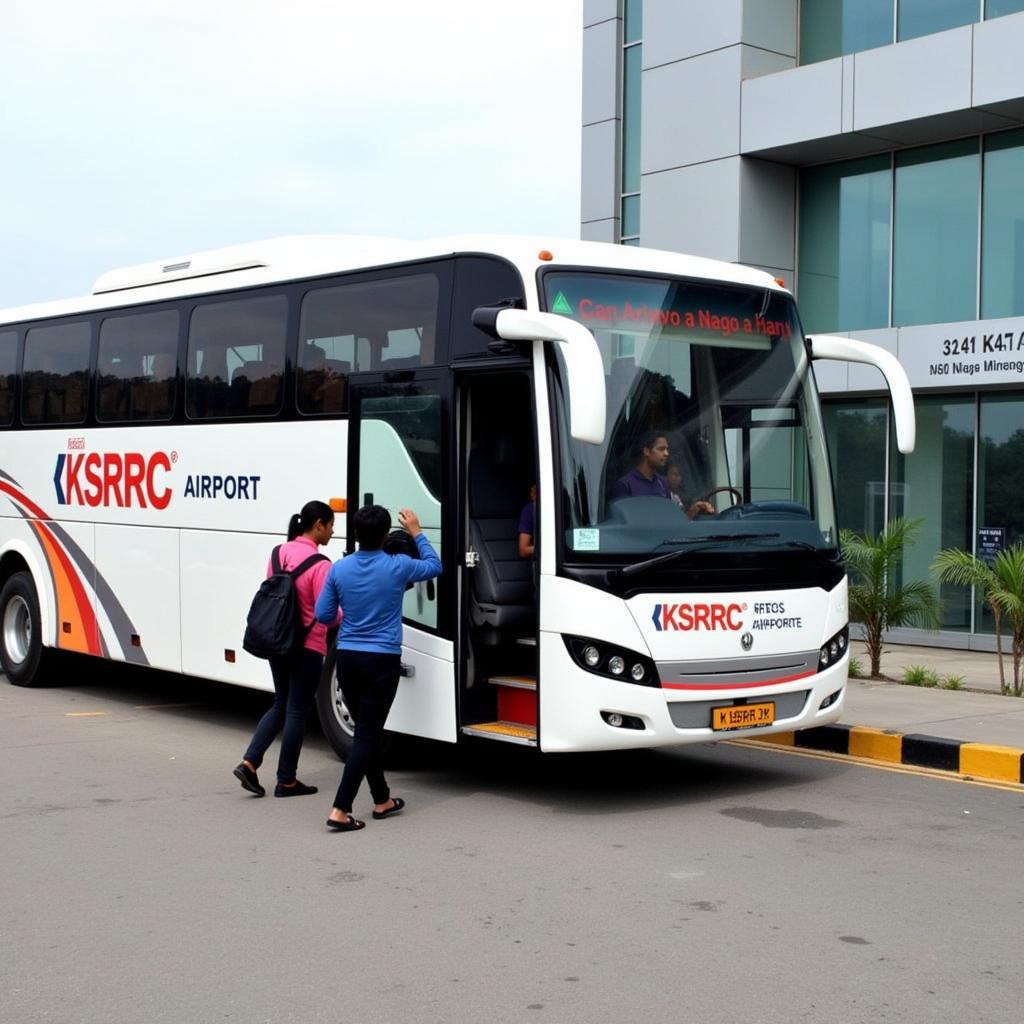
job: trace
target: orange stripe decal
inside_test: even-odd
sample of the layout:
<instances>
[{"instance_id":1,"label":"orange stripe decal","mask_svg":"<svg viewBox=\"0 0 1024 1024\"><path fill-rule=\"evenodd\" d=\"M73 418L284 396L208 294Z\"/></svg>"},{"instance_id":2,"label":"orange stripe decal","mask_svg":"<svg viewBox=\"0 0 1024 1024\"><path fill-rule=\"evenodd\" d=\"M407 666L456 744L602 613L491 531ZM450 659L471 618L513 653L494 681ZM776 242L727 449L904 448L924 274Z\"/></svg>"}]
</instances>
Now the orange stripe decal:
<instances>
[{"instance_id":1,"label":"orange stripe decal","mask_svg":"<svg viewBox=\"0 0 1024 1024\"><path fill-rule=\"evenodd\" d=\"M103 653L99 642L98 625L90 600L78 575L65 552L58 544L50 531L43 523L36 520L28 520L38 536L53 577L57 601L57 646L64 649L97 655ZM63 626L65 622L69 624L70 631L65 633Z\"/></svg>"}]
</instances>

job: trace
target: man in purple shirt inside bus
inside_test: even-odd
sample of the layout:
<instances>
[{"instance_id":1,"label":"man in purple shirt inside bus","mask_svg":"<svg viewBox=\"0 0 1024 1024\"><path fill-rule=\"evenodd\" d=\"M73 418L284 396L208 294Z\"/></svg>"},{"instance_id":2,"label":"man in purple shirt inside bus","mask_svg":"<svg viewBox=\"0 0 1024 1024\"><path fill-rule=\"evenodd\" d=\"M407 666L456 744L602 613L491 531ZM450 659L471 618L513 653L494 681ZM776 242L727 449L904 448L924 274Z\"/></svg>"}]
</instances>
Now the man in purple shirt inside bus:
<instances>
[{"instance_id":1,"label":"man in purple shirt inside bus","mask_svg":"<svg viewBox=\"0 0 1024 1024\"><path fill-rule=\"evenodd\" d=\"M610 495L611 500L629 497L650 496L671 500L671 493L665 477L662 473L669 461L670 452L667 435L656 431L650 431L642 436L638 445L639 451L638 461L633 469L615 482ZM715 509L708 501L695 501L685 511L689 519L700 513L713 514Z\"/></svg>"},{"instance_id":2,"label":"man in purple shirt inside bus","mask_svg":"<svg viewBox=\"0 0 1024 1024\"><path fill-rule=\"evenodd\" d=\"M537 491L537 486L535 482L530 488L529 493L530 501L524 505L520 515L518 527L518 553L521 558L533 558L535 551L535 522Z\"/></svg>"},{"instance_id":3,"label":"man in purple shirt inside bus","mask_svg":"<svg viewBox=\"0 0 1024 1024\"><path fill-rule=\"evenodd\" d=\"M647 432L639 441L639 455L635 467L616 482L613 487L610 496L612 500L627 497L650 496L670 499L670 492L665 478L661 473L667 465L670 453L667 436L657 432Z\"/></svg>"}]
</instances>

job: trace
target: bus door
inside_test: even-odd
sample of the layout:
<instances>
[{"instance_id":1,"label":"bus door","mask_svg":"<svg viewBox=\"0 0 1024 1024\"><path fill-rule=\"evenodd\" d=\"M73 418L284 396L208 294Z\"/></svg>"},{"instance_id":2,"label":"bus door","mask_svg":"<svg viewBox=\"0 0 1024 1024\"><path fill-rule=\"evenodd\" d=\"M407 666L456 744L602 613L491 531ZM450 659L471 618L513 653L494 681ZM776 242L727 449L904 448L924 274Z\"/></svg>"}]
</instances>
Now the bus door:
<instances>
[{"instance_id":1,"label":"bus door","mask_svg":"<svg viewBox=\"0 0 1024 1024\"><path fill-rule=\"evenodd\" d=\"M387 725L393 731L452 742L457 738L456 707L453 553L443 544L452 503L445 498L451 455L445 376L438 374L416 375L404 372L401 383L377 374L350 378L347 551L356 549L352 519L359 506L376 503L388 509L397 530L399 510L405 506L417 512L423 531L443 561L444 571L440 579L415 583L406 591L403 607L403 677Z\"/></svg>"},{"instance_id":2,"label":"bus door","mask_svg":"<svg viewBox=\"0 0 1024 1024\"><path fill-rule=\"evenodd\" d=\"M535 415L529 364L519 368L461 371L456 374L456 404L458 412L460 517L456 528L461 550L461 599L459 713L461 731L470 735L529 745L537 744L537 563L529 548L520 549L520 532L525 529L532 542L539 542L535 525L537 476Z\"/></svg>"}]
</instances>

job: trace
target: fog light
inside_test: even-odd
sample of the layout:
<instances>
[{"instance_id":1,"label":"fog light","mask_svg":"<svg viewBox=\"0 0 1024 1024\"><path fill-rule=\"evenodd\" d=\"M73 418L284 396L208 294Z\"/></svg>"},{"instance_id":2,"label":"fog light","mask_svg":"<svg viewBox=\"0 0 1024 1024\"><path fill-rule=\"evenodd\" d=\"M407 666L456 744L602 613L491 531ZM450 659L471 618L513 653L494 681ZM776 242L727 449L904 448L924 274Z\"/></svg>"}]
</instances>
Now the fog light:
<instances>
[{"instance_id":1,"label":"fog light","mask_svg":"<svg viewBox=\"0 0 1024 1024\"><path fill-rule=\"evenodd\" d=\"M589 667L596 667L600 660L600 652L595 646L591 645L585 648L583 654L584 660Z\"/></svg>"},{"instance_id":2,"label":"fog light","mask_svg":"<svg viewBox=\"0 0 1024 1024\"><path fill-rule=\"evenodd\" d=\"M644 666L640 663L635 663L631 669L631 675L634 681L640 682L644 678L645 672Z\"/></svg>"},{"instance_id":3,"label":"fog light","mask_svg":"<svg viewBox=\"0 0 1024 1024\"><path fill-rule=\"evenodd\" d=\"M616 713L609 713L606 718L609 725L619 728L623 726L623 715Z\"/></svg>"},{"instance_id":4,"label":"fog light","mask_svg":"<svg viewBox=\"0 0 1024 1024\"><path fill-rule=\"evenodd\" d=\"M841 690L838 690L826 697L821 703L819 707L820 710L826 709L836 703L842 692Z\"/></svg>"}]
</instances>

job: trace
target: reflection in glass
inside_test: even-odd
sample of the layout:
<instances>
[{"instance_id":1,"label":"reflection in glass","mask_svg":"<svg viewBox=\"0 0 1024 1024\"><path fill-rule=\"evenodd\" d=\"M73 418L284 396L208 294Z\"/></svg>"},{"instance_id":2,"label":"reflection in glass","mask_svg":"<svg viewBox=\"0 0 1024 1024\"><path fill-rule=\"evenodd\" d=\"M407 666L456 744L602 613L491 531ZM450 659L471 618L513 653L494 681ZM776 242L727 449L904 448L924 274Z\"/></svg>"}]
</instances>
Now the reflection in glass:
<instances>
[{"instance_id":1,"label":"reflection in glass","mask_svg":"<svg viewBox=\"0 0 1024 1024\"><path fill-rule=\"evenodd\" d=\"M974 434L975 406L973 398L953 400L918 397L915 404L917 420L917 446L911 455L901 455L893 442L890 448L892 453L890 516L921 520L914 545L906 549L899 573L901 582L919 581L934 582L930 566L939 550L953 547L971 552L973 532L972 498L974 469ZM941 625L943 629L970 630L971 595L965 588L941 585L940 594L943 604Z\"/></svg>"},{"instance_id":2,"label":"reflection in glass","mask_svg":"<svg viewBox=\"0 0 1024 1024\"><path fill-rule=\"evenodd\" d=\"M893 326L972 320L976 315L979 184L978 139L967 139L896 154L894 214Z\"/></svg>"},{"instance_id":3,"label":"reflection in glass","mask_svg":"<svg viewBox=\"0 0 1024 1024\"><path fill-rule=\"evenodd\" d=\"M624 40L626 44L640 41L642 37L643 0L624 0Z\"/></svg>"},{"instance_id":4,"label":"reflection in glass","mask_svg":"<svg viewBox=\"0 0 1024 1024\"><path fill-rule=\"evenodd\" d=\"M641 108L641 46L628 47L624 52L623 108L622 113L622 193L640 192L640 130Z\"/></svg>"},{"instance_id":5,"label":"reflection in glass","mask_svg":"<svg viewBox=\"0 0 1024 1024\"><path fill-rule=\"evenodd\" d=\"M798 294L802 318L809 331L852 330L889 326L889 296L891 189L891 157L885 155L803 170L800 179L800 222Z\"/></svg>"},{"instance_id":6,"label":"reflection in glass","mask_svg":"<svg viewBox=\"0 0 1024 1024\"><path fill-rule=\"evenodd\" d=\"M1024 11L1024 0L986 0L985 15L986 18L993 18L1018 12Z\"/></svg>"},{"instance_id":7,"label":"reflection in glass","mask_svg":"<svg viewBox=\"0 0 1024 1024\"><path fill-rule=\"evenodd\" d=\"M979 17L979 7L978 0L898 0L898 21L897 40L902 41L976 22Z\"/></svg>"},{"instance_id":8,"label":"reflection in glass","mask_svg":"<svg viewBox=\"0 0 1024 1024\"><path fill-rule=\"evenodd\" d=\"M893 0L806 0L800 6L800 64L807 64L888 44L893 41Z\"/></svg>"},{"instance_id":9,"label":"reflection in glass","mask_svg":"<svg viewBox=\"0 0 1024 1024\"><path fill-rule=\"evenodd\" d=\"M1005 542L1008 546L1024 538L1024 503L1021 499L1020 475L1024 460L1024 394L984 395L980 399L977 527L1002 527L1005 531ZM991 613L984 607L978 625L978 631L994 632Z\"/></svg>"},{"instance_id":10,"label":"reflection in glass","mask_svg":"<svg viewBox=\"0 0 1024 1024\"><path fill-rule=\"evenodd\" d=\"M985 141L983 188L982 273L982 318L1024 315L1024 192L1020 187L1024 177L1024 131L1017 130L987 137Z\"/></svg>"},{"instance_id":11,"label":"reflection in glass","mask_svg":"<svg viewBox=\"0 0 1024 1024\"><path fill-rule=\"evenodd\" d=\"M622 222L621 233L623 237L636 236L640 234L640 197L636 195L622 197Z\"/></svg>"},{"instance_id":12,"label":"reflection in glass","mask_svg":"<svg viewBox=\"0 0 1024 1024\"><path fill-rule=\"evenodd\" d=\"M885 523L887 405L879 400L840 403L830 403L823 407L823 412L836 495L837 516L840 528L852 530L860 534L877 533Z\"/></svg>"},{"instance_id":13,"label":"reflection in glass","mask_svg":"<svg viewBox=\"0 0 1024 1024\"><path fill-rule=\"evenodd\" d=\"M0 425L7 425L13 422L14 410L14 390L16 369L17 347L17 334L13 332L0 332Z\"/></svg>"}]
</instances>

